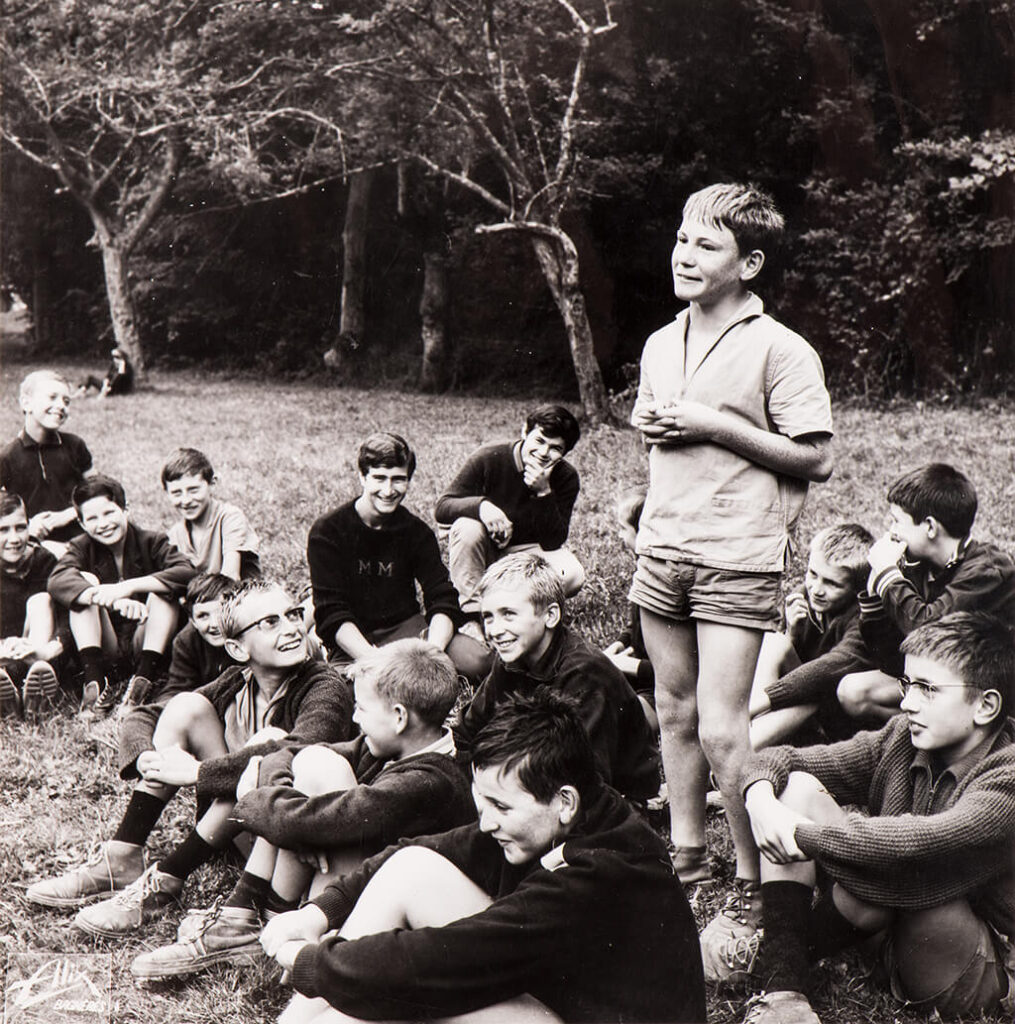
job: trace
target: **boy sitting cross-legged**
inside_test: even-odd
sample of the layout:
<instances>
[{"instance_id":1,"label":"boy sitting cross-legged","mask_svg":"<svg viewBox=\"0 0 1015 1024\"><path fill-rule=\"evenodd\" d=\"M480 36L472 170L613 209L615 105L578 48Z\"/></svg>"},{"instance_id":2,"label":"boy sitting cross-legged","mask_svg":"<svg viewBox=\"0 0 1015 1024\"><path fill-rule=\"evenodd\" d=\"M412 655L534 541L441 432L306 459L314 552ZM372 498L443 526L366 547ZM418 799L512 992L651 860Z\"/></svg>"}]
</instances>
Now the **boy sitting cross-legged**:
<instances>
[{"instance_id":1,"label":"boy sitting cross-legged","mask_svg":"<svg viewBox=\"0 0 1015 1024\"><path fill-rule=\"evenodd\" d=\"M856 723L843 714L836 698L836 688L845 674L870 668L873 663L860 635L858 593L864 587L868 573L867 553L874 539L860 524L844 523L822 529L812 539L803 586L786 597L786 633L767 633L763 641L750 699L751 739L754 750L785 741L816 713L825 728L841 738L856 731Z\"/></svg>"},{"instance_id":2,"label":"boy sitting cross-legged","mask_svg":"<svg viewBox=\"0 0 1015 1024\"><path fill-rule=\"evenodd\" d=\"M838 687L838 700L847 714L880 724L898 712L899 698L895 680L901 669L900 642L913 629L955 611L986 611L1006 621L1015 621L1015 563L1007 553L987 542L973 540L970 535L978 505L974 484L963 474L948 464L933 463L903 475L892 483L887 494L890 524L888 532L873 545L868 555L870 570L867 591L860 594L860 632L877 668L845 676Z\"/></svg>"},{"instance_id":3,"label":"boy sitting cross-legged","mask_svg":"<svg viewBox=\"0 0 1015 1024\"><path fill-rule=\"evenodd\" d=\"M539 555L521 552L505 556L486 570L477 590L485 632L497 655L494 666L453 730L458 754L467 762L475 736L510 694L529 692L542 683L574 700L591 741L601 776L615 789L637 802L656 796L659 788L658 752L641 703L621 671L610 660L563 623L564 589L559 574Z\"/></svg>"},{"instance_id":4,"label":"boy sitting cross-legged","mask_svg":"<svg viewBox=\"0 0 1015 1024\"><path fill-rule=\"evenodd\" d=\"M189 561L168 542L165 534L136 528L129 520L124 489L120 483L107 476L96 475L74 489L72 499L85 534L72 540L50 577L47 589L54 600L69 610L70 625L84 675L83 711L111 712L119 696L119 684L110 677L115 660L131 657L132 648L140 648L133 675L147 681L154 678L178 626L178 597L195 573Z\"/></svg>"},{"instance_id":5,"label":"boy sitting cross-legged","mask_svg":"<svg viewBox=\"0 0 1015 1024\"><path fill-rule=\"evenodd\" d=\"M246 786L242 782L232 818L249 833L258 836L244 872L230 897L217 911L201 911L181 925L177 943L138 955L130 967L134 977L147 980L194 973L214 963L244 961L263 956L258 940L264 919L296 908L313 877L312 893L399 839L443 831L469 822L475 816L466 775L454 760L453 742L442 726L459 693L458 676L448 656L426 641L403 638L364 656L350 666L356 700L353 718L363 733L358 739L340 744L281 750L260 760L252 759Z\"/></svg>"},{"instance_id":6,"label":"boy sitting cross-legged","mask_svg":"<svg viewBox=\"0 0 1015 1024\"><path fill-rule=\"evenodd\" d=\"M474 741L472 779L478 822L390 847L333 883L301 910L274 918L262 932L262 945L290 973L297 992L279 1024L333 1024L354 1019L549 1021L701 1022L705 1019L704 987L693 917L661 840L621 796L600 781L587 734L570 701L539 687L534 693L505 700Z\"/></svg>"},{"instance_id":7,"label":"boy sitting cross-legged","mask_svg":"<svg viewBox=\"0 0 1015 1024\"><path fill-rule=\"evenodd\" d=\"M223 574L234 579L260 577L259 540L242 511L234 505L214 498L215 473L207 456L194 448L179 448L162 468L161 482L169 500L182 518L167 531L170 542L188 558L198 571Z\"/></svg>"},{"instance_id":8,"label":"boy sitting cross-legged","mask_svg":"<svg viewBox=\"0 0 1015 1024\"><path fill-rule=\"evenodd\" d=\"M221 614L228 655L237 663L213 682L192 693L179 693L164 704L144 708L156 722L151 749L139 754L133 773L141 776L113 838L104 844L98 859L57 878L29 886L26 897L30 903L59 908L82 907L73 924L93 935L115 937L137 929L150 915L178 898L188 875L230 842L240 829L231 820L238 782L251 756L269 754L285 745L336 741L349 737L352 704L347 688L332 667L310 659L301 610L280 585L254 579L238 584ZM145 868L144 846L167 803L181 786L195 786L199 809L207 806L194 829L169 855ZM112 898L91 906L81 906L113 893Z\"/></svg>"},{"instance_id":9,"label":"boy sitting cross-legged","mask_svg":"<svg viewBox=\"0 0 1015 1024\"><path fill-rule=\"evenodd\" d=\"M1001 1002L1010 1015L1015 994L1015 959L1010 942L1015 934L1015 732L1010 718L1015 694L1015 639L1009 626L984 614L961 612L917 628L902 642L906 673L897 681L902 693L901 713L876 733L865 732L839 744L799 749L780 747L756 753L743 773L746 806L762 857L763 929L760 958L752 964L756 940L727 965L731 971L752 969L767 991L747 1013L750 1024L820 1024L805 995L809 963L880 932L881 958L895 996L946 1017L994 1011ZM812 909L812 894L818 877L829 883ZM844 811L844 804L858 805L859 811Z\"/></svg>"},{"instance_id":10,"label":"boy sitting cross-legged","mask_svg":"<svg viewBox=\"0 0 1015 1024\"><path fill-rule=\"evenodd\" d=\"M416 467L416 455L400 435L384 432L369 436L360 447L357 460L361 490L360 496L319 518L310 529L307 548L317 632L333 661L349 662L394 639L422 636L449 654L458 671L474 682L484 676L490 664L490 653L482 643L455 631L461 618L457 595L442 561L436 536L427 524L402 506ZM417 597L417 583L422 591L424 616Z\"/></svg>"}]
</instances>

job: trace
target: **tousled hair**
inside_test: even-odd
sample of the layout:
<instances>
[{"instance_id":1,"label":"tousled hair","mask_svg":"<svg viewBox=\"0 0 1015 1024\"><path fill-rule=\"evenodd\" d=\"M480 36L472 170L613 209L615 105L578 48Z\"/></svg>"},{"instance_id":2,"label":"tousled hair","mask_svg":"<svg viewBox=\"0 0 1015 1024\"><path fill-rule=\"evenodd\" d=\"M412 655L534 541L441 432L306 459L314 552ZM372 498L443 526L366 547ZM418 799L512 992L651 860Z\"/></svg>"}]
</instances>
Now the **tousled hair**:
<instances>
[{"instance_id":1,"label":"tousled hair","mask_svg":"<svg viewBox=\"0 0 1015 1024\"><path fill-rule=\"evenodd\" d=\"M477 770L495 767L501 771L516 771L520 783L538 802L548 803L564 785L574 786L584 801L600 782L592 747L574 701L539 685L530 693L513 695L497 705L490 719L473 740L472 767Z\"/></svg>"},{"instance_id":2,"label":"tousled hair","mask_svg":"<svg viewBox=\"0 0 1015 1024\"><path fill-rule=\"evenodd\" d=\"M196 604L214 601L230 594L237 587L237 581L226 575L217 573L201 573L192 578L188 584L185 596L185 603L189 612Z\"/></svg>"},{"instance_id":3,"label":"tousled hair","mask_svg":"<svg viewBox=\"0 0 1015 1024\"><path fill-rule=\"evenodd\" d=\"M192 448L178 448L169 458L162 468L160 477L162 486L165 490L168 483L190 475L199 476L209 483L213 481L215 475L214 470L207 456L199 450Z\"/></svg>"},{"instance_id":4,"label":"tousled hair","mask_svg":"<svg viewBox=\"0 0 1015 1024\"><path fill-rule=\"evenodd\" d=\"M113 478L102 474L98 474L77 485L72 492L72 503L80 518L82 505L95 497L106 497L122 509L126 509L126 501L125 492L122 484Z\"/></svg>"},{"instance_id":5,"label":"tousled hair","mask_svg":"<svg viewBox=\"0 0 1015 1024\"><path fill-rule=\"evenodd\" d=\"M905 637L900 647L902 654L926 658L944 665L963 681L980 692L995 690L1001 695L1001 717L1010 715L1015 701L1015 634L1010 626L993 615L982 612L954 612L919 627Z\"/></svg>"},{"instance_id":6,"label":"tousled hair","mask_svg":"<svg viewBox=\"0 0 1015 1024\"><path fill-rule=\"evenodd\" d=\"M523 430L526 435L538 427L546 437L563 439L566 452L572 450L580 438L580 426L574 415L566 408L560 405L544 404L526 414Z\"/></svg>"},{"instance_id":7,"label":"tousled hair","mask_svg":"<svg viewBox=\"0 0 1015 1024\"><path fill-rule=\"evenodd\" d=\"M977 496L974 484L962 473L946 463L932 463L902 475L890 484L887 494L887 503L896 505L918 523L931 516L938 521L953 538L963 539L969 535L977 512Z\"/></svg>"},{"instance_id":8,"label":"tousled hair","mask_svg":"<svg viewBox=\"0 0 1015 1024\"><path fill-rule=\"evenodd\" d=\"M391 705L400 704L415 713L427 726L440 727L461 693L457 672L449 656L433 644L418 638L404 638L387 644L354 661L346 670L352 680L362 679L372 681L379 696Z\"/></svg>"},{"instance_id":9,"label":"tousled hair","mask_svg":"<svg viewBox=\"0 0 1015 1024\"><path fill-rule=\"evenodd\" d=\"M863 526L857 523L843 523L830 526L818 531L812 538L810 550L819 554L829 565L843 569L848 572L851 583L858 591L864 587L870 568L867 555L874 542L874 536Z\"/></svg>"},{"instance_id":10,"label":"tousled hair","mask_svg":"<svg viewBox=\"0 0 1015 1024\"><path fill-rule=\"evenodd\" d=\"M781 243L785 230L785 221L770 195L752 184L732 183L720 183L706 187L689 196L683 209L684 218L697 220L714 227L725 227L734 235L740 255L744 256L757 249L770 258Z\"/></svg>"},{"instance_id":11,"label":"tousled hair","mask_svg":"<svg viewBox=\"0 0 1015 1024\"><path fill-rule=\"evenodd\" d=\"M416 466L416 455L402 435L390 432L377 432L366 438L359 448L357 463L360 474L366 475L370 469L379 467L390 468L405 467L409 478L413 476Z\"/></svg>"},{"instance_id":12,"label":"tousled hair","mask_svg":"<svg viewBox=\"0 0 1015 1024\"><path fill-rule=\"evenodd\" d=\"M55 380L70 389L70 384L64 375L56 371L48 369L42 369L31 372L24 377L20 384L19 391L19 404L24 405L28 400L38 385L44 380Z\"/></svg>"},{"instance_id":13,"label":"tousled hair","mask_svg":"<svg viewBox=\"0 0 1015 1024\"><path fill-rule=\"evenodd\" d=\"M288 591L282 583L267 578L254 578L233 582L233 587L223 602L221 617L222 634L227 638L235 639L246 625L238 620L238 611L246 599L251 595L278 591L288 596Z\"/></svg>"},{"instance_id":14,"label":"tousled hair","mask_svg":"<svg viewBox=\"0 0 1015 1024\"><path fill-rule=\"evenodd\" d=\"M514 552L494 561L485 571L476 589L477 596L481 601L486 592L498 587L521 591L538 612L543 612L553 604L557 604L563 614L565 606L565 596L562 578L541 555L529 552Z\"/></svg>"},{"instance_id":15,"label":"tousled hair","mask_svg":"<svg viewBox=\"0 0 1015 1024\"><path fill-rule=\"evenodd\" d=\"M27 510L23 499L17 494L0 488L0 518L4 518L12 514L17 511L21 511L27 519Z\"/></svg>"}]
</instances>

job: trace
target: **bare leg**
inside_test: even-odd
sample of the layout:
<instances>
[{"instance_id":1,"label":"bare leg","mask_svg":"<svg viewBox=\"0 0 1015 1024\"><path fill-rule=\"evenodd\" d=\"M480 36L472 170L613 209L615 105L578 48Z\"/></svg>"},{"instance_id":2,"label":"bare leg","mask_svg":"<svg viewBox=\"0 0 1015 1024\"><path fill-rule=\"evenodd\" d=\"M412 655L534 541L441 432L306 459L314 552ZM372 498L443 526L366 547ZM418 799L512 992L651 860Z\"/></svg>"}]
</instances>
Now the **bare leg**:
<instances>
[{"instance_id":1,"label":"bare leg","mask_svg":"<svg viewBox=\"0 0 1015 1024\"><path fill-rule=\"evenodd\" d=\"M880 724L886 722L899 712L900 699L897 678L877 670L870 671L846 674L840 682L837 691L838 700L846 713L855 718L868 720Z\"/></svg>"},{"instance_id":2,"label":"bare leg","mask_svg":"<svg viewBox=\"0 0 1015 1024\"><path fill-rule=\"evenodd\" d=\"M655 672L656 688L656 707L660 730L660 745L669 798L672 842L676 847L703 847L705 843L705 800L708 766L698 738L697 678L698 674L697 634L694 623L689 621L678 622L642 608L640 612L645 647Z\"/></svg>"},{"instance_id":3,"label":"bare leg","mask_svg":"<svg viewBox=\"0 0 1015 1024\"><path fill-rule=\"evenodd\" d=\"M739 782L741 770L750 752L747 705L762 638L762 631L741 627L698 620L697 627L699 662L697 685L698 730L701 746L719 783L736 852L737 878L758 879L758 853L740 792Z\"/></svg>"},{"instance_id":4,"label":"bare leg","mask_svg":"<svg viewBox=\"0 0 1015 1024\"><path fill-rule=\"evenodd\" d=\"M818 704L802 704L794 706L781 708L763 713L753 718L750 724L750 738L752 750L757 750L782 743L799 730L818 710Z\"/></svg>"},{"instance_id":5,"label":"bare leg","mask_svg":"<svg viewBox=\"0 0 1015 1024\"><path fill-rule=\"evenodd\" d=\"M179 606L158 594L150 593L147 598L148 617L144 624L143 649L163 654L168 647L176 631L179 613Z\"/></svg>"},{"instance_id":6,"label":"bare leg","mask_svg":"<svg viewBox=\"0 0 1015 1024\"><path fill-rule=\"evenodd\" d=\"M800 664L800 660L786 633L766 632L763 638L752 683L749 709L752 717L770 710L770 704L765 692L769 684L773 683L783 675Z\"/></svg>"}]
</instances>

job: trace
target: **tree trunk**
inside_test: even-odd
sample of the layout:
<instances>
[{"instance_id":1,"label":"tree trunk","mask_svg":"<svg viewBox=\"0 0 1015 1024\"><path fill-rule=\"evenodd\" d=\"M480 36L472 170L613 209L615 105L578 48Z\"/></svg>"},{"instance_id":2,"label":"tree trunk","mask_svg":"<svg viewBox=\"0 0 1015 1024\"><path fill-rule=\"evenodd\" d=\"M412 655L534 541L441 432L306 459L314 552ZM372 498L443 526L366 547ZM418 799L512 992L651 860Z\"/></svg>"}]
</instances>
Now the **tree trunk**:
<instances>
[{"instance_id":1,"label":"tree trunk","mask_svg":"<svg viewBox=\"0 0 1015 1024\"><path fill-rule=\"evenodd\" d=\"M591 426L611 420L611 414L602 375L595 357L592 333L580 284L577 251L565 234L568 244L557 246L543 237L535 238L534 248L542 270L564 323L579 388L579 395L585 417Z\"/></svg>"},{"instance_id":2,"label":"tree trunk","mask_svg":"<svg viewBox=\"0 0 1015 1024\"><path fill-rule=\"evenodd\" d=\"M421 390L429 392L438 392L446 390L449 380L450 347L447 334L448 281L448 261L443 252L425 252L424 257L424 275L423 288L419 307L423 350L420 383Z\"/></svg>"},{"instance_id":3,"label":"tree trunk","mask_svg":"<svg viewBox=\"0 0 1015 1024\"><path fill-rule=\"evenodd\" d=\"M125 350L133 366L136 380L143 380L145 376L145 363L141 345L136 313L128 277L128 259L113 239L109 238L102 233L97 233L102 254L106 289L114 337L117 345Z\"/></svg>"},{"instance_id":4,"label":"tree trunk","mask_svg":"<svg viewBox=\"0 0 1015 1024\"><path fill-rule=\"evenodd\" d=\"M351 177L343 233L343 279L341 297L340 332L343 347L357 347L362 341L365 325L366 259L366 237L369 218L369 201L374 171L360 171Z\"/></svg>"}]
</instances>

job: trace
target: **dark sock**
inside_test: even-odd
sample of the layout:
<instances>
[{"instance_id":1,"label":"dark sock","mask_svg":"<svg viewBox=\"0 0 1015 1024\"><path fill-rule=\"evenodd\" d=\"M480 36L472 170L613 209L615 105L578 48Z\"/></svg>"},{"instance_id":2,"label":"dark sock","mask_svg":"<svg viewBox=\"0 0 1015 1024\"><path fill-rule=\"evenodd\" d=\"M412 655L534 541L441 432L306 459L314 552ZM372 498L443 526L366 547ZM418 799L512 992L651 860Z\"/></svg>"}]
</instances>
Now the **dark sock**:
<instances>
[{"instance_id":1,"label":"dark sock","mask_svg":"<svg viewBox=\"0 0 1015 1024\"><path fill-rule=\"evenodd\" d=\"M840 912L830 896L821 898L811 912L808 928L808 951L812 963L857 944L867 938L871 933L858 928Z\"/></svg>"},{"instance_id":2,"label":"dark sock","mask_svg":"<svg viewBox=\"0 0 1015 1024\"><path fill-rule=\"evenodd\" d=\"M286 900L272 889L269 889L267 901L262 909L272 913L279 914L298 909L300 904L300 897L293 900Z\"/></svg>"},{"instance_id":3,"label":"dark sock","mask_svg":"<svg viewBox=\"0 0 1015 1024\"><path fill-rule=\"evenodd\" d=\"M79 661L84 674L85 682L102 682L105 677L105 663L101 648L97 647L85 647L78 650Z\"/></svg>"},{"instance_id":4,"label":"dark sock","mask_svg":"<svg viewBox=\"0 0 1015 1024\"><path fill-rule=\"evenodd\" d=\"M153 681L157 677L158 669L162 656L160 652L145 649L142 651L137 663L135 674Z\"/></svg>"},{"instance_id":5,"label":"dark sock","mask_svg":"<svg viewBox=\"0 0 1015 1024\"><path fill-rule=\"evenodd\" d=\"M759 976L766 991L805 991L809 972L808 946L807 941L812 895L812 889L805 884L792 881L774 881L762 883L764 940L762 944Z\"/></svg>"},{"instance_id":6,"label":"dark sock","mask_svg":"<svg viewBox=\"0 0 1015 1024\"><path fill-rule=\"evenodd\" d=\"M119 825L112 839L118 841L143 846L148 838L166 805L166 801L142 790L135 789L132 795Z\"/></svg>"},{"instance_id":7,"label":"dark sock","mask_svg":"<svg viewBox=\"0 0 1015 1024\"><path fill-rule=\"evenodd\" d=\"M244 871L230 895L225 901L224 906L250 908L258 910L263 910L267 902L270 891L270 881L245 871Z\"/></svg>"},{"instance_id":8,"label":"dark sock","mask_svg":"<svg viewBox=\"0 0 1015 1024\"><path fill-rule=\"evenodd\" d=\"M178 845L168 857L159 860L159 870L178 878L185 879L195 870L209 860L216 854L217 850L206 842L194 829L182 843Z\"/></svg>"}]
</instances>

